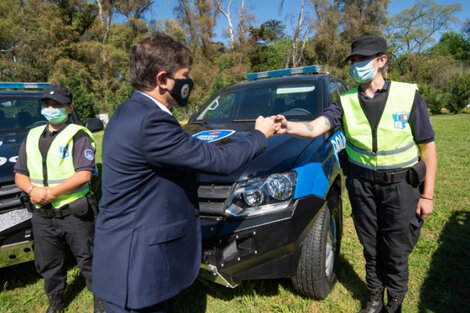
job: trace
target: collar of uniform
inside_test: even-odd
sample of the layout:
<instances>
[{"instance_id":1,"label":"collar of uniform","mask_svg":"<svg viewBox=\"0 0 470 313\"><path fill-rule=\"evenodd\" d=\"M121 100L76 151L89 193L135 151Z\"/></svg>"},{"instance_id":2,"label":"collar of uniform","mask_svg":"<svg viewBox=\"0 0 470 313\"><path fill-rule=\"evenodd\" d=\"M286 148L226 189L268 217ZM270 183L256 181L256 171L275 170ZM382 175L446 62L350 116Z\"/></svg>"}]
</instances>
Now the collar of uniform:
<instances>
[{"instance_id":1,"label":"collar of uniform","mask_svg":"<svg viewBox=\"0 0 470 313\"><path fill-rule=\"evenodd\" d=\"M54 136L63 130L69 123L64 123L58 130L54 131L50 131L48 125L49 127L49 122L46 126L43 132L43 136L46 137L52 137Z\"/></svg>"},{"instance_id":2,"label":"collar of uniform","mask_svg":"<svg viewBox=\"0 0 470 313\"><path fill-rule=\"evenodd\" d=\"M172 114L169 109L160 102L147 94L139 90L137 92L147 97L153 101L161 110L171 115L173 115Z\"/></svg>"},{"instance_id":3,"label":"collar of uniform","mask_svg":"<svg viewBox=\"0 0 470 313\"><path fill-rule=\"evenodd\" d=\"M382 88L376 90L374 96L374 98L379 94L383 92L387 92L390 84L388 80L385 80L384 84ZM368 99L372 99L368 97L362 89L360 85L359 86L360 96L364 97Z\"/></svg>"}]
</instances>

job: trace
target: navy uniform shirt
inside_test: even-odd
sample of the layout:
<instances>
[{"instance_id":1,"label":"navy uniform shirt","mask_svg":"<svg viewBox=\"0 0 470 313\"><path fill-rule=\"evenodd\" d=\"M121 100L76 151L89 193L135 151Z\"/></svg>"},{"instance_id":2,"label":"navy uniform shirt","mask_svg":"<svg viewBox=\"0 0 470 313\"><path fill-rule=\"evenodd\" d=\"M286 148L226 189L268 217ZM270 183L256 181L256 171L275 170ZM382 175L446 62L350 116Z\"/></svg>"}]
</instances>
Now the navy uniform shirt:
<instances>
[{"instance_id":1,"label":"navy uniform shirt","mask_svg":"<svg viewBox=\"0 0 470 313\"><path fill-rule=\"evenodd\" d=\"M415 143L420 144L428 143L434 141L434 132L430 120L426 104L424 100L421 96L418 91L416 91L412 107L409 118L409 122ZM370 123L372 128L377 126L384 110L390 83L389 81L385 81L383 88L376 91L374 97L370 98L359 88L359 100L364 111ZM338 102L334 102L322 112L321 116L325 116L330 122L332 128L338 127L342 124L343 112L341 104Z\"/></svg>"},{"instance_id":2,"label":"navy uniform shirt","mask_svg":"<svg viewBox=\"0 0 470 313\"><path fill-rule=\"evenodd\" d=\"M74 167L76 172L83 171L94 171L95 167L95 162L93 157L90 161L90 154L85 152L91 150L93 152L91 142L87 134L83 131L79 131L74 137L73 156ZM27 159L25 143L26 139L22 143L19 150L17 161L14 167L14 173L17 173L29 176L29 172L27 166ZM40 149L43 159L54 137L64 129L66 124L65 124L57 131L50 132L47 126L41 137L40 142Z\"/></svg>"}]
</instances>

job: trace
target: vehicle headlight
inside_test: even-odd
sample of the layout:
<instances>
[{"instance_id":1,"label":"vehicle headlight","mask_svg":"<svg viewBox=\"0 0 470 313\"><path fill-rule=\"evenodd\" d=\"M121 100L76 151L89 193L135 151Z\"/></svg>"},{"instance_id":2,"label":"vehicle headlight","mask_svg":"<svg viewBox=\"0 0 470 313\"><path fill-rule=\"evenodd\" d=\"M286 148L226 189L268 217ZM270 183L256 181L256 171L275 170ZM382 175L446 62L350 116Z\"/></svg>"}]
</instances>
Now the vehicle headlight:
<instances>
[{"instance_id":1,"label":"vehicle headlight","mask_svg":"<svg viewBox=\"0 0 470 313\"><path fill-rule=\"evenodd\" d=\"M295 188L296 172L288 172L286 173L277 173L269 176L251 179L238 183L235 187L233 192L227 202L227 208L225 211L227 215L239 217L244 216L251 216L269 213L284 209L290 205Z\"/></svg>"}]
</instances>

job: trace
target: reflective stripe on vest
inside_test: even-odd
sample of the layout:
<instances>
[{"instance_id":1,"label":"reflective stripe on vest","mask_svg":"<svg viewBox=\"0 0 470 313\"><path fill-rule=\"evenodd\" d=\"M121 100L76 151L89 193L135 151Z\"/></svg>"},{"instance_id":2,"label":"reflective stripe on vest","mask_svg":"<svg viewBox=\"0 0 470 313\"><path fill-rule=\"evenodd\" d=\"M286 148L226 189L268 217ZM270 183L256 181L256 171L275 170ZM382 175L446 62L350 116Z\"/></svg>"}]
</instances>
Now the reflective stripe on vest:
<instances>
[{"instance_id":1,"label":"reflective stripe on vest","mask_svg":"<svg viewBox=\"0 0 470 313\"><path fill-rule=\"evenodd\" d=\"M52 141L47 153L45 163L42 157L39 147L39 140L47 125L34 128L30 130L26 139L26 144L27 166L32 184L36 186L48 186L53 187L58 185L74 175L76 172L74 167L72 151L73 151L73 137L80 131L84 131L88 136L91 142L94 154L95 150L95 145L93 137L89 130L84 127L74 124L69 124L60 132L55 137ZM90 191L88 182L67 194L56 197L51 203L54 208L59 208L76 200L86 195ZM45 181L43 167L45 165L47 169L47 181Z\"/></svg>"},{"instance_id":2,"label":"reflective stripe on vest","mask_svg":"<svg viewBox=\"0 0 470 313\"><path fill-rule=\"evenodd\" d=\"M401 83L393 81L389 83L389 88L387 101L376 130L372 129L359 101L358 88L341 95L341 103L343 110L343 126L345 135L347 139L346 151L350 162L362 167L374 170L383 170L404 168L415 164L418 160L418 151L408 121L417 88L414 84ZM377 144L377 151L373 151L373 146L374 136L376 136Z\"/></svg>"}]
</instances>

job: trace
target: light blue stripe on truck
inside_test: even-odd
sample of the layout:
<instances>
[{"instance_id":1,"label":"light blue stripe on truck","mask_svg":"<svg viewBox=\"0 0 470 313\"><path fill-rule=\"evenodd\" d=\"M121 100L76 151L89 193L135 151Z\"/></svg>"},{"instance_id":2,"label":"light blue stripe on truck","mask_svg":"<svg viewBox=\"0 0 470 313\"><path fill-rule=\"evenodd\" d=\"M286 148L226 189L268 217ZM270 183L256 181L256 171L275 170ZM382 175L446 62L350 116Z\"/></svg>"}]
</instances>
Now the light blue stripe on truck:
<instances>
[{"instance_id":1,"label":"light blue stripe on truck","mask_svg":"<svg viewBox=\"0 0 470 313\"><path fill-rule=\"evenodd\" d=\"M43 89L47 86L51 84L50 83L44 82L4 82L0 83L0 89Z\"/></svg>"},{"instance_id":2,"label":"light blue stripe on truck","mask_svg":"<svg viewBox=\"0 0 470 313\"><path fill-rule=\"evenodd\" d=\"M297 173L297 181L293 199L297 199L310 195L314 195L321 198L325 198L329 186L329 182L323 170L321 163L310 163L294 169Z\"/></svg>"},{"instance_id":3,"label":"light blue stripe on truck","mask_svg":"<svg viewBox=\"0 0 470 313\"><path fill-rule=\"evenodd\" d=\"M284 76L291 75L300 74L313 73L317 73L321 71L321 66L317 65L310 65L312 66L308 66L293 68L283 69L270 71L251 73L249 73L245 76L248 80L264 78L268 78Z\"/></svg>"}]
</instances>

